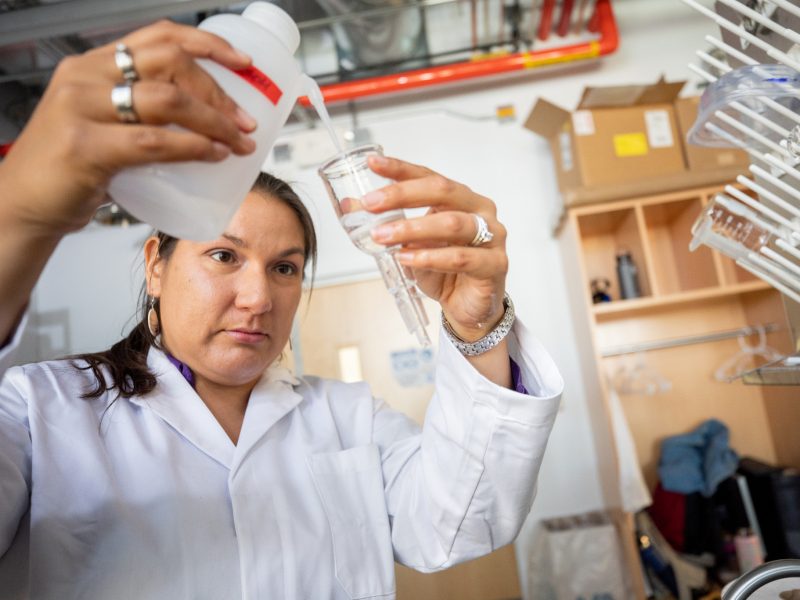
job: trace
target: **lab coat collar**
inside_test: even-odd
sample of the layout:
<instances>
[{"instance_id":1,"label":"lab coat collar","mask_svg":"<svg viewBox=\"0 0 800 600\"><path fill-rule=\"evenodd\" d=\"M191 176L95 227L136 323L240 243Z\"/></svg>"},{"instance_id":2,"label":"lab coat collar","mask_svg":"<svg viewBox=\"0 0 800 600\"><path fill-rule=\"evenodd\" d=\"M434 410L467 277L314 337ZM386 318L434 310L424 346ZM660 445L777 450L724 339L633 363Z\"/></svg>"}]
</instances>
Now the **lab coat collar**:
<instances>
[{"instance_id":1,"label":"lab coat collar","mask_svg":"<svg viewBox=\"0 0 800 600\"><path fill-rule=\"evenodd\" d=\"M188 441L228 469L232 463L235 446L206 405L176 367L169 360L161 350L151 346L148 355L148 367L157 379L156 387L147 395L130 397L133 403L150 409Z\"/></svg>"},{"instance_id":2,"label":"lab coat collar","mask_svg":"<svg viewBox=\"0 0 800 600\"><path fill-rule=\"evenodd\" d=\"M293 388L301 383L287 368L279 364L273 364L267 370L252 391L249 399L231 468L231 478L235 475L242 463L254 448L273 426L296 407L304 398Z\"/></svg>"},{"instance_id":3,"label":"lab coat collar","mask_svg":"<svg viewBox=\"0 0 800 600\"><path fill-rule=\"evenodd\" d=\"M292 373L290 369L278 362L274 362L267 370L262 377L259 383L260 384L266 381L288 384L291 386L295 386L300 384L300 380Z\"/></svg>"},{"instance_id":4,"label":"lab coat collar","mask_svg":"<svg viewBox=\"0 0 800 600\"><path fill-rule=\"evenodd\" d=\"M162 351L151 347L148 356L148 366L157 378L156 388L148 395L130 398L133 403L148 407L192 444L228 469L236 470L254 446L278 420L293 409L303 398L292 388L301 382L286 368L277 364L270 366L251 392L237 446L233 443L200 397Z\"/></svg>"}]
</instances>

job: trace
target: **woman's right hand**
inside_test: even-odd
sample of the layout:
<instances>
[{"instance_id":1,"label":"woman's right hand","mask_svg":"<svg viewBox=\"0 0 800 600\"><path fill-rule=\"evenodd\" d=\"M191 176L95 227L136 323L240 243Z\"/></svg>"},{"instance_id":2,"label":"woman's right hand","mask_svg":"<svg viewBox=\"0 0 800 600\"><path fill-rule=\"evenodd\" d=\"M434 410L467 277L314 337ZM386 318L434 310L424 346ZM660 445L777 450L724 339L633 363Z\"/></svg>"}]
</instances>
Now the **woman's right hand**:
<instances>
[{"instance_id":1,"label":"woman's right hand","mask_svg":"<svg viewBox=\"0 0 800 600\"><path fill-rule=\"evenodd\" d=\"M0 197L5 211L11 211L12 221L22 226L30 226L40 234L62 235L85 226L106 198L105 191L113 175L125 167L149 163L199 160L213 162L219 161L231 154L250 154L256 146L246 133L255 128L255 121L238 106L193 59L205 57L234 70L250 65L250 58L238 52L218 36L187 26L162 21L133 32L121 40L129 49L139 79L133 85L133 102L139 123L122 123L111 101L111 90L124 80L114 58L116 42L64 60L60 63L30 120L0 165ZM184 129L164 128L164 124L176 124Z\"/></svg>"}]
</instances>

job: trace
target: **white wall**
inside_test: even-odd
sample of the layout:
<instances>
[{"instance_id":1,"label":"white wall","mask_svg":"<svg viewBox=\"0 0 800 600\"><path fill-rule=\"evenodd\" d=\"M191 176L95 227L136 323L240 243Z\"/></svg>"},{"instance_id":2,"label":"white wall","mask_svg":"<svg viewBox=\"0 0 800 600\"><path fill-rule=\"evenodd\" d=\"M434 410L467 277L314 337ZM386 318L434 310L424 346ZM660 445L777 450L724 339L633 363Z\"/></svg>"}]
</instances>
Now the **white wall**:
<instances>
[{"instance_id":1,"label":"white wall","mask_svg":"<svg viewBox=\"0 0 800 600\"><path fill-rule=\"evenodd\" d=\"M569 315L565 278L577 275L564 272L556 241L550 236L554 207L558 200L551 160L545 143L520 126L539 95L567 107L575 107L584 86L652 82L662 74L671 80L688 78L694 50L703 46L703 35L713 32L712 25L677 0L625 0L614 3L622 41L618 52L600 61L473 85L465 91L445 90L407 96L400 101L360 103L358 120L389 153L428 166L492 198L498 205L500 218L509 228L508 252L511 259L508 285L522 318L550 350L567 380L563 409L556 423L540 478L538 500L518 544L519 559L524 569L533 524L540 518L592 510L602 506L587 407L588 398L579 376L578 344ZM133 310L134 284L130 283L132 243L144 234L143 230L86 231L72 236L59 248L37 289L33 307L52 316L68 309L69 352L105 346L115 340ZM371 260L352 249L334 219L313 170L290 165L276 168L277 173L298 181L299 192L310 201L320 232L319 284L324 284L373 276ZM514 104L518 121L502 124L490 119L498 105ZM36 345L39 356L47 355L47 346L59 346L43 332ZM290 143L302 137L301 129L288 129L284 139ZM349 116L343 115L334 118L340 127L350 127Z\"/></svg>"},{"instance_id":2,"label":"white wall","mask_svg":"<svg viewBox=\"0 0 800 600\"><path fill-rule=\"evenodd\" d=\"M109 228L93 224L82 231L65 237L50 260L38 284L33 298L28 352L35 352L37 359L52 358L70 354L103 350L116 342L131 326L141 282L142 266L141 247L151 228L145 225Z\"/></svg>"}]
</instances>

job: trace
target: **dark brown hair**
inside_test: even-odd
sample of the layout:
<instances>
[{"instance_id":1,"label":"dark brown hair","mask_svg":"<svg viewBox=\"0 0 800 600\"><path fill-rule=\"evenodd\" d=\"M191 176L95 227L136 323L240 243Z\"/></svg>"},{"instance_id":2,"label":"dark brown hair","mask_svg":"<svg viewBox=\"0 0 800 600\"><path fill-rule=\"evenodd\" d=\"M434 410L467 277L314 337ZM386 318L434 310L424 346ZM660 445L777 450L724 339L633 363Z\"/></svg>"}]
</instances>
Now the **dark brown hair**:
<instances>
[{"instance_id":1,"label":"dark brown hair","mask_svg":"<svg viewBox=\"0 0 800 600\"><path fill-rule=\"evenodd\" d=\"M84 394L83 398L98 398L105 393L117 389L117 396L128 397L145 394L153 390L156 385L156 377L147 366L147 356L151 347L160 348L158 339L150 333L147 323L147 315L151 306L148 302L147 287L144 281L140 294L137 311L138 321L129 334L109 349L101 352L84 354L72 357L74 367L81 370L91 370L96 380L96 386ZM317 239L312 219L305 205L289 184L267 173L261 172L252 187L252 191L281 201L295 213L302 227L304 236L304 255L306 268L311 263L311 286L313 286L317 254ZM161 232L154 232L159 241L158 256L167 262L173 252L178 239ZM160 303L156 298L153 307L160 318ZM76 361L83 361L87 364L81 367Z\"/></svg>"}]
</instances>

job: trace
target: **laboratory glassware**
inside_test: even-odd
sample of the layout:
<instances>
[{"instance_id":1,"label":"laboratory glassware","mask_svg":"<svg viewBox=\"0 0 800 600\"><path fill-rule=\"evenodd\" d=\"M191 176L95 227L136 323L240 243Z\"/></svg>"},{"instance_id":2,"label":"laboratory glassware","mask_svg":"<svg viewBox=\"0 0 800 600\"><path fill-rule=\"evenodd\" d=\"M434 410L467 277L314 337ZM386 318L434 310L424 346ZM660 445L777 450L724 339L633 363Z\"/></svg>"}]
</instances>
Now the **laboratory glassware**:
<instances>
[{"instance_id":1,"label":"laboratory glassware","mask_svg":"<svg viewBox=\"0 0 800 600\"><path fill-rule=\"evenodd\" d=\"M430 346L431 342L425 328L429 323L412 271L399 263L395 255L401 246L385 246L374 241L371 236L372 229L378 225L405 218L403 210L399 209L376 213L366 210L361 199L369 192L390 185L392 181L377 174L368 167L369 156L383 156L383 150L378 144L367 144L339 154L324 163L318 171L325 185L341 225L357 248L374 257L387 289L393 297L397 307L409 332L415 335L421 346Z\"/></svg>"}]
</instances>

